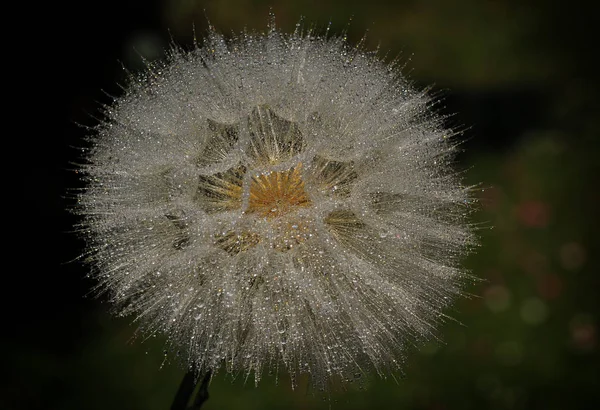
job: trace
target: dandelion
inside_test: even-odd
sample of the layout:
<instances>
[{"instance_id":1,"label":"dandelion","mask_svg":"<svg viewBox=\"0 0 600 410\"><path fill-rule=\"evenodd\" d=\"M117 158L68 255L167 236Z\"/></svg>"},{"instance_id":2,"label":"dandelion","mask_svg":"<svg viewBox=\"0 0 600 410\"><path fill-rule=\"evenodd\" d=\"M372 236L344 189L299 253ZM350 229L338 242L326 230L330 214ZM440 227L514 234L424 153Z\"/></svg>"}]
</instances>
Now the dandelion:
<instances>
[{"instance_id":1,"label":"dandelion","mask_svg":"<svg viewBox=\"0 0 600 410\"><path fill-rule=\"evenodd\" d=\"M147 71L133 76L124 94L106 108L106 118L94 131L82 170L87 186L77 199L88 246L87 256L101 291L107 292L119 315L133 314L145 335L166 334L170 350L177 351L185 364L199 372L224 370L260 380L265 369L285 368L295 384L298 374L310 374L315 387L326 388L332 380L349 381L370 370L384 376L401 370L407 346L433 336L435 325L445 318L443 310L459 293L465 274L459 262L474 240L468 221L470 194L450 166L456 146L440 117L431 111L435 101L424 92L416 91L396 68L360 46L351 47L343 37L298 30L286 35L271 27L265 34L245 33L228 40L211 29L203 45L188 51L172 49L165 63L149 63Z\"/></svg>"}]
</instances>

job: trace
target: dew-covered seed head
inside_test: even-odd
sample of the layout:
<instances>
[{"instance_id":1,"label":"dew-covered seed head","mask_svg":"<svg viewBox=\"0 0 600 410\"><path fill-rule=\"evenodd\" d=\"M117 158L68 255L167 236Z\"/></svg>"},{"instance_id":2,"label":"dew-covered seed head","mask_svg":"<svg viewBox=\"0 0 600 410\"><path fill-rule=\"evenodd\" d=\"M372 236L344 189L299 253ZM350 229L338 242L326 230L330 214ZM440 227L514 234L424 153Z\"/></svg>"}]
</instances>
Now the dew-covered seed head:
<instances>
[{"instance_id":1,"label":"dew-covered seed head","mask_svg":"<svg viewBox=\"0 0 600 410\"><path fill-rule=\"evenodd\" d=\"M211 31L203 45L188 52L173 49L167 62L151 64L145 72L133 77L125 94L106 110L106 119L91 137L93 145L83 170L88 187L79 197L78 210L82 216L92 271L120 314L135 314L143 332L164 334L189 367L255 375L257 383L264 369L283 365L293 377L308 372L316 387L327 387L333 379L351 380L364 371L373 370L382 375L399 370L408 344L431 336L448 303L458 294L465 276L459 261L474 242L468 220L470 193L449 166L455 147L437 116L430 111L430 97L413 89L400 73L370 52L348 45L342 38L299 32L287 35L273 29L267 34L244 34L229 40Z\"/></svg>"}]
</instances>

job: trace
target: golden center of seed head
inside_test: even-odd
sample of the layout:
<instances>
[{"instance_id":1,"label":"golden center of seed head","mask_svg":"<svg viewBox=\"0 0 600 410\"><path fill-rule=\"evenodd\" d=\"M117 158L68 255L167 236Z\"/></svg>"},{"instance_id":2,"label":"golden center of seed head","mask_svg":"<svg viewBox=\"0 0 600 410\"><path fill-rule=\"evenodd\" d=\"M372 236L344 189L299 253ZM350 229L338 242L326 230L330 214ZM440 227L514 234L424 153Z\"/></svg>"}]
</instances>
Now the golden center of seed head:
<instances>
[{"instance_id":1,"label":"golden center of seed head","mask_svg":"<svg viewBox=\"0 0 600 410\"><path fill-rule=\"evenodd\" d=\"M304 182L302 179L302 162L296 166L286 171L274 172L254 176L251 181L248 206L246 213L255 213L259 215L270 219L282 216L293 211L298 207L307 207L312 204L306 193L304 187Z\"/></svg>"}]
</instances>

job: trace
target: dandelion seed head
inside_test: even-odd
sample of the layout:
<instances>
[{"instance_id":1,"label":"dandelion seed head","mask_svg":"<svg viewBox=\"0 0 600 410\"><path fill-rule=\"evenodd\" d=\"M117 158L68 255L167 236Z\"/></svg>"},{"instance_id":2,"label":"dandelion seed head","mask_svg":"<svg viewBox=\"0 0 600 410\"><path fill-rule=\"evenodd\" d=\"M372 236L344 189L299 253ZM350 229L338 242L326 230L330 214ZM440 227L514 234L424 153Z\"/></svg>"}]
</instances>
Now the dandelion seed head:
<instances>
[{"instance_id":1,"label":"dandelion seed head","mask_svg":"<svg viewBox=\"0 0 600 410\"><path fill-rule=\"evenodd\" d=\"M371 370L383 376L400 370L408 344L433 336L435 325L444 319L443 309L455 298L466 275L459 262L474 241L468 221L470 194L450 165L456 147L440 118L431 111L433 100L424 92L416 91L394 66L379 59L376 53L348 45L343 37L319 36L312 32L244 34L228 40L211 29L203 45L188 51L172 49L166 62L149 64L145 72L133 76L124 94L106 108L106 118L91 137L92 145L82 170L88 187L78 198L92 271L120 315L134 314L143 332L164 334L188 366L254 376L257 383L265 369L283 365L293 378L307 372L317 387L326 388L332 378L349 379Z\"/></svg>"}]
</instances>

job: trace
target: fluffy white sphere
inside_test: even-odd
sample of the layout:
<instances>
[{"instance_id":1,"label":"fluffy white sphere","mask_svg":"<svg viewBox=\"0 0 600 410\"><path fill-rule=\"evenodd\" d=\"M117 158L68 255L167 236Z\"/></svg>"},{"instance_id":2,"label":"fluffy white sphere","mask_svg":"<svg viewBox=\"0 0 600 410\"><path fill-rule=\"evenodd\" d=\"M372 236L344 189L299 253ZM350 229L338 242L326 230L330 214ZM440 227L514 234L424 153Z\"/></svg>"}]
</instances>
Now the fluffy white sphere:
<instances>
[{"instance_id":1,"label":"fluffy white sphere","mask_svg":"<svg viewBox=\"0 0 600 410\"><path fill-rule=\"evenodd\" d=\"M166 63L151 64L145 73L134 76L124 95L106 109L106 119L91 136L92 146L82 169L88 186L78 199L89 246L88 257L96 277L120 314L136 314L144 332L166 334L172 348L179 351L188 365L202 371L226 368L227 372L261 375L263 368L284 365L294 380L299 373L310 373L315 386L326 387L333 376L346 380L372 368L382 375L399 370L407 343L431 336L435 324L444 317L442 310L459 292L464 273L458 262L474 241L467 219L469 192L449 166L455 147L440 120L431 110L432 101L424 92L416 92L396 68L359 47L350 47L343 38L298 32L286 36L273 28L266 34L244 34L229 41L211 30L204 45L189 52L173 49Z\"/></svg>"}]
</instances>

